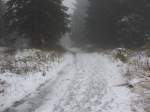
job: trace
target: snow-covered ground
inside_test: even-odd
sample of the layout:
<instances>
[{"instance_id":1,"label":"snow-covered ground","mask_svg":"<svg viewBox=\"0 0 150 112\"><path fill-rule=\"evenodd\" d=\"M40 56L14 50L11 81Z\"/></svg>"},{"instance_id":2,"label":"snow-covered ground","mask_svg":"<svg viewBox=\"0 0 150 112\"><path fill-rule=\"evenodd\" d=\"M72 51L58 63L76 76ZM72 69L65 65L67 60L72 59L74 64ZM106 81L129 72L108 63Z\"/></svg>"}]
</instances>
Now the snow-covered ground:
<instances>
[{"instance_id":1,"label":"snow-covered ground","mask_svg":"<svg viewBox=\"0 0 150 112\"><path fill-rule=\"evenodd\" d=\"M45 52L39 50L31 49L30 50L18 51L16 54L10 55L10 53L6 53L0 52L0 58L1 56L0 65L0 112L4 109L16 103L25 97L39 88L43 84L47 81L51 80L56 77L57 72L64 66L68 63L68 61L67 63L69 57L67 54L59 56L60 54L53 52L55 51Z\"/></svg>"},{"instance_id":2,"label":"snow-covered ground","mask_svg":"<svg viewBox=\"0 0 150 112\"><path fill-rule=\"evenodd\" d=\"M120 66L121 64L113 59L111 56L98 53L69 52L56 59L51 63L45 63L50 64L49 68L43 77L43 72L34 72L33 74L29 74L24 76L10 73L5 73L0 75L0 79L6 81L5 85L7 89L5 93L0 95L0 103L1 105L0 112L143 112L142 108L138 107L134 108L134 102L131 100L137 98L137 96L131 92L129 88L125 86L120 86L120 84L126 83L127 80L124 76L125 72L124 68ZM2 110L6 107L9 107L4 111Z\"/></svg>"},{"instance_id":3,"label":"snow-covered ground","mask_svg":"<svg viewBox=\"0 0 150 112\"><path fill-rule=\"evenodd\" d=\"M150 63L149 50L144 50L146 51L135 51L130 52L131 56L130 56L127 64L127 68L128 72L127 71L127 76L130 80L130 82L133 86L133 87L132 91L138 94L140 99L141 99L142 105L140 105L144 108L145 112L149 112L150 110Z\"/></svg>"}]
</instances>

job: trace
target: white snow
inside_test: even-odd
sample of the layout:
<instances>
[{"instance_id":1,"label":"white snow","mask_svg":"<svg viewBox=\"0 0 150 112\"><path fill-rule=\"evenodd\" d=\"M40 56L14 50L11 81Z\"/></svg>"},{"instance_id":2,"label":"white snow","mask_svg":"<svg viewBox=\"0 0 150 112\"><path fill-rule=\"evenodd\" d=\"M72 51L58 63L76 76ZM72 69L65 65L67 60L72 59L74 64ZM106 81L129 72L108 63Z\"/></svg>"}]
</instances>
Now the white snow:
<instances>
[{"instance_id":1,"label":"white snow","mask_svg":"<svg viewBox=\"0 0 150 112\"><path fill-rule=\"evenodd\" d=\"M140 50L138 51L134 51L130 52L130 56L129 59L127 66L128 72L128 76L130 80L129 83L134 86L133 92L137 93L138 97L137 100L135 97L134 101L135 103L134 107L137 111L138 109L138 107L143 107L145 111L144 112L150 111L149 110L150 104L149 99L150 95L149 92L150 76L149 78L150 74L149 75L150 67L150 59L148 55L149 55L149 50L145 50L141 51ZM141 112L141 110L140 110L136 112Z\"/></svg>"},{"instance_id":2,"label":"white snow","mask_svg":"<svg viewBox=\"0 0 150 112\"><path fill-rule=\"evenodd\" d=\"M0 74L0 80L4 81L7 83L3 85L0 85L0 87L3 86L1 87L5 86L4 90L5 88L4 94L0 94L0 112L4 109L11 106L13 103L20 100L36 90L39 86L43 84L47 81L51 80L57 76L57 72L64 66L68 63L68 60L70 56L69 57L67 53L60 58L55 57L55 61L53 63L52 60L47 60L47 63L44 64L47 65L49 67L48 70L43 69L45 73L45 76L43 76L43 71L41 71L41 72L37 70L37 71L26 74L23 73L18 75L18 74L13 73L9 72L3 73ZM38 52L42 53L38 50L24 50L24 52L18 52L15 56L16 59L24 59L28 58L28 56L35 58L37 52ZM48 53L46 54L49 55L53 54L53 52L52 52ZM40 65L44 68L44 65ZM51 61L50 63L48 62ZM32 64L31 62L30 64Z\"/></svg>"},{"instance_id":3,"label":"white snow","mask_svg":"<svg viewBox=\"0 0 150 112\"><path fill-rule=\"evenodd\" d=\"M20 76L13 74L6 73L0 76L3 80L6 80L9 85L7 92L4 96L0 96L1 104L3 107L1 109L2 111L4 107L11 106L9 108L7 112L134 112L132 109L132 99L137 96L131 92L126 86L115 86L126 81L122 68L117 66L119 63L114 60L111 56L97 53L85 53L77 50L76 52L72 53L73 52L67 53L60 59L62 61L54 61L51 68L47 71L47 75L44 77L39 73L34 74L26 76ZM14 101L20 101L19 104L10 106ZM139 112L143 112L142 108L138 107ZM39 84L43 84L42 86L38 88ZM26 96L22 101L20 99Z\"/></svg>"},{"instance_id":4,"label":"white snow","mask_svg":"<svg viewBox=\"0 0 150 112\"><path fill-rule=\"evenodd\" d=\"M59 90L55 92L54 96L48 96L50 100L49 100L42 106L37 110L34 112L132 112L131 105L132 101L131 100L133 96L133 95L127 87L115 87L116 84L124 81L124 80L120 71L117 67L117 63L115 63L107 56L103 56L100 54L93 53L95 54L77 54L76 57L76 63L73 67L71 70L76 73L72 76L73 74L65 74L68 75L69 83L69 87L64 81L63 84L65 85L59 85L59 88L64 88L64 90L68 89L67 91L62 91L61 94ZM72 79L70 77L75 77ZM76 67L75 69L74 67L75 65ZM61 96L59 99L59 95ZM56 98L57 100L55 103Z\"/></svg>"}]
</instances>

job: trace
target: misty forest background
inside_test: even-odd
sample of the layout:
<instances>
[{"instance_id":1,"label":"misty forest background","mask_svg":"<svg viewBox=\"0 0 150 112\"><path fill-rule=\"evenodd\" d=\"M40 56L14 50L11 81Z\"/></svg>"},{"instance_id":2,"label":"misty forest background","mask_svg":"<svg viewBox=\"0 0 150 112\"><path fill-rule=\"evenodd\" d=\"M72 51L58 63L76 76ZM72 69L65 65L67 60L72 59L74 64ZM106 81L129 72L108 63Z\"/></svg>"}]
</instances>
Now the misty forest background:
<instances>
[{"instance_id":1,"label":"misty forest background","mask_svg":"<svg viewBox=\"0 0 150 112\"><path fill-rule=\"evenodd\" d=\"M99 47L109 48L116 47L137 48L146 47L150 46L150 0L77 0L75 13L70 17L67 13L67 7L64 6L62 0L10 0L6 1L0 0L0 45L3 46L18 48L30 48L28 47L37 48L50 48L57 47L58 42L61 37L67 32L69 32L71 37L74 42L81 47L89 44Z\"/></svg>"}]
</instances>

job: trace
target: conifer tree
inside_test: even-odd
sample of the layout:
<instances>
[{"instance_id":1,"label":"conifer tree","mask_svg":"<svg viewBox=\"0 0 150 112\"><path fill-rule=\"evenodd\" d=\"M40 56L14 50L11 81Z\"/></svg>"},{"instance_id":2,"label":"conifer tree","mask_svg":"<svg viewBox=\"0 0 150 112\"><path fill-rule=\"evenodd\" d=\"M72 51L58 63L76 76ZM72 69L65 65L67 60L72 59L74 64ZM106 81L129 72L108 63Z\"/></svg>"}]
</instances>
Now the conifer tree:
<instances>
[{"instance_id":1,"label":"conifer tree","mask_svg":"<svg viewBox=\"0 0 150 112\"><path fill-rule=\"evenodd\" d=\"M67 8L66 7L62 5L62 0L9 0L7 3L7 11L5 15L6 20L8 24L9 30L9 31L13 32L15 31L19 33L20 35L24 35L28 38L31 39L32 45L35 47L47 47L56 44L56 42L67 29L68 20L68 16L66 13Z\"/></svg>"},{"instance_id":2,"label":"conifer tree","mask_svg":"<svg viewBox=\"0 0 150 112\"><path fill-rule=\"evenodd\" d=\"M4 0L0 0L0 39L2 39L5 32L5 28L4 19L3 17L5 12L5 5L3 1Z\"/></svg>"},{"instance_id":3,"label":"conifer tree","mask_svg":"<svg viewBox=\"0 0 150 112\"><path fill-rule=\"evenodd\" d=\"M90 6L88 10L87 27L89 35L88 39L93 42L98 44L99 45L113 46L115 47L119 46L132 47L139 47L145 44L146 40L150 35L150 14L149 16L150 8L150 4L149 0L89 0Z\"/></svg>"}]
</instances>

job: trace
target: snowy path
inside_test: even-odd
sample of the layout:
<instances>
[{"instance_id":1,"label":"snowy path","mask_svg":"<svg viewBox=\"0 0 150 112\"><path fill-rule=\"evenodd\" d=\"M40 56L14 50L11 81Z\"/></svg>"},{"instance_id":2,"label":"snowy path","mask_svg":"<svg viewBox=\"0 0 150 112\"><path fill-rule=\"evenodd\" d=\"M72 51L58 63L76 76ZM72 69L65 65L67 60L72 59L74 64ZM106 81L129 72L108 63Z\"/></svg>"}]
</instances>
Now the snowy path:
<instances>
[{"instance_id":1,"label":"snowy path","mask_svg":"<svg viewBox=\"0 0 150 112\"><path fill-rule=\"evenodd\" d=\"M132 94L127 87L117 87L116 85L121 83L125 81L121 73L121 69L117 67L117 63L112 60L111 57L104 55L96 53L78 53L76 54L70 54L73 58L59 71L58 72L57 76L51 80L47 82L34 93L25 98L8 109L3 112L132 112L131 109L131 98Z\"/></svg>"}]
</instances>

